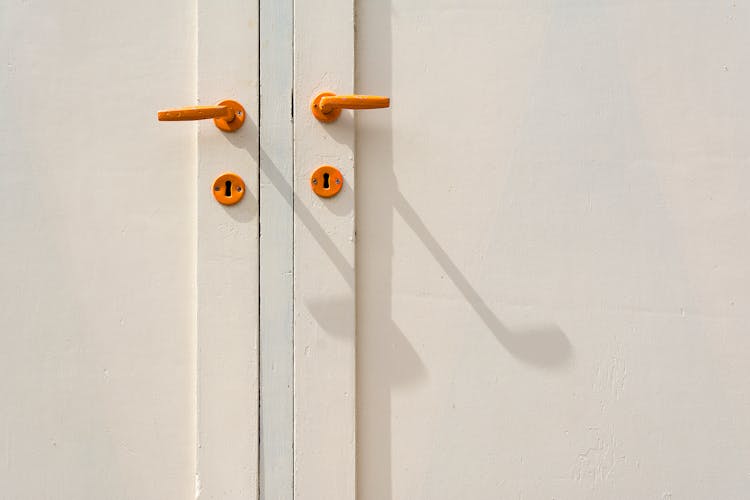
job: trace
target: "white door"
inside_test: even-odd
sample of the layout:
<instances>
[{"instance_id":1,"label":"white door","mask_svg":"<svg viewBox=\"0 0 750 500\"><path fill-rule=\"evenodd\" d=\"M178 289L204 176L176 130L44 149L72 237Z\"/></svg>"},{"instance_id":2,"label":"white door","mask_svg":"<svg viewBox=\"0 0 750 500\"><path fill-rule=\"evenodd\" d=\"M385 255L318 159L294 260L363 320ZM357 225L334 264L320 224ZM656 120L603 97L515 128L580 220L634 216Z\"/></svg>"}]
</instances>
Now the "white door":
<instances>
[{"instance_id":1,"label":"white door","mask_svg":"<svg viewBox=\"0 0 750 500\"><path fill-rule=\"evenodd\" d=\"M258 179L258 6L256 1L38 1L6 0L0 8L0 312L0 497L10 499L167 499L208 498L254 498L257 490ZM228 98L242 103L248 116L242 128L232 133L220 131L210 119L199 124L157 122L157 109L214 103ZM240 204L221 205L213 198L213 179L227 170L243 177L248 190Z\"/></svg>"},{"instance_id":2,"label":"white door","mask_svg":"<svg viewBox=\"0 0 750 500\"><path fill-rule=\"evenodd\" d=\"M750 262L749 133L749 2L551 2L460 0L321 0L297 3L295 23L295 167L298 192L295 243L295 386L297 498L354 499L529 499L744 498L750 485L750 401L746 390L750 372ZM320 123L310 114L309 101L320 91L391 96L391 110L346 112L334 123ZM334 198L319 198L310 191L309 174L320 164L331 164L343 171L344 189Z\"/></svg>"}]
</instances>

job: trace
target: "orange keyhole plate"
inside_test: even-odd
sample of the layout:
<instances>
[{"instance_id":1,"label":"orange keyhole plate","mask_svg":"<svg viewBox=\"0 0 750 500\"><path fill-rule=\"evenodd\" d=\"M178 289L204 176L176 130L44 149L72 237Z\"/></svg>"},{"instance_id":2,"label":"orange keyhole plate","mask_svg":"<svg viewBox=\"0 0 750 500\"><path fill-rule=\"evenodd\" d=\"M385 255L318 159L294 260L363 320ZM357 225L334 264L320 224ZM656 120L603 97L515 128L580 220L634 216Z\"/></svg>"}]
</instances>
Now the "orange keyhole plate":
<instances>
[{"instance_id":1,"label":"orange keyhole plate","mask_svg":"<svg viewBox=\"0 0 750 500\"><path fill-rule=\"evenodd\" d=\"M215 199L220 203L224 205L233 205L239 202L244 196L246 188L245 184L241 177L233 173L225 173L216 178L212 186L212 191Z\"/></svg>"},{"instance_id":2,"label":"orange keyhole plate","mask_svg":"<svg viewBox=\"0 0 750 500\"><path fill-rule=\"evenodd\" d=\"M327 198L334 196L340 191L343 186L343 177L340 171L334 167L329 165L324 165L316 169L312 174L310 180L312 190L319 196Z\"/></svg>"}]
</instances>

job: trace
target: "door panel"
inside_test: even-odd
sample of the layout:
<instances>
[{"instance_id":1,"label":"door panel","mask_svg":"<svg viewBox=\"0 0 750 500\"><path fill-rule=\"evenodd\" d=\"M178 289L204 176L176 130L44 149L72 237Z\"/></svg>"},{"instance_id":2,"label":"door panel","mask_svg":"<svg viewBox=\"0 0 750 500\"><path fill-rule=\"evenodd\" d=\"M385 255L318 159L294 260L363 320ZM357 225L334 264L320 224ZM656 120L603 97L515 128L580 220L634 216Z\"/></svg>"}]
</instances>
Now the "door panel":
<instances>
[{"instance_id":1,"label":"door panel","mask_svg":"<svg viewBox=\"0 0 750 500\"><path fill-rule=\"evenodd\" d=\"M201 126L199 139L195 124L156 122L157 109L234 98L243 102L253 121L257 118L257 7L227 1L221 8L201 2L174 0L155 2L13 1L0 5L0 41L3 63L0 72L0 255L0 442L2 498L20 499L179 499L196 497L196 474L204 470L201 491L207 495L256 491L257 350L257 300L257 133L252 127L230 138L211 124ZM253 192L234 208L223 208L214 202L209 183L225 169L243 174ZM210 474L211 462L222 456L230 479ZM211 424L209 406L221 415L224 429Z\"/></svg>"},{"instance_id":2,"label":"door panel","mask_svg":"<svg viewBox=\"0 0 750 500\"><path fill-rule=\"evenodd\" d=\"M747 378L750 254L750 204L742 187L748 185L748 108L747 3L619 2L451 2L359 0L356 5L356 92L391 95L391 112L357 115L357 486L359 499L560 498L741 498L749 485L750 407L744 389Z\"/></svg>"},{"instance_id":3,"label":"door panel","mask_svg":"<svg viewBox=\"0 0 750 500\"><path fill-rule=\"evenodd\" d=\"M294 421L295 499L345 500L355 497L355 281L354 186L354 115L345 111L335 123L321 123L312 116L310 105L312 98L320 92L351 94L354 89L353 1L335 0L305 1L296 0L294 14L294 173ZM343 187L336 196L329 198L318 197L311 189L310 175L321 165L332 165L343 174Z\"/></svg>"},{"instance_id":4,"label":"door panel","mask_svg":"<svg viewBox=\"0 0 750 500\"><path fill-rule=\"evenodd\" d=\"M243 127L232 133L220 132L210 120L199 122L197 145L197 294L197 452L196 493L205 498L256 498L258 490L258 387L259 221L258 167L259 159L259 71L258 0L233 0L229 1L199 0L197 4L197 92L200 103L211 104L226 99L235 99L245 107L247 115ZM229 206L217 204L211 191L215 177L227 171L238 173L244 180L247 189L241 203Z\"/></svg>"}]
</instances>

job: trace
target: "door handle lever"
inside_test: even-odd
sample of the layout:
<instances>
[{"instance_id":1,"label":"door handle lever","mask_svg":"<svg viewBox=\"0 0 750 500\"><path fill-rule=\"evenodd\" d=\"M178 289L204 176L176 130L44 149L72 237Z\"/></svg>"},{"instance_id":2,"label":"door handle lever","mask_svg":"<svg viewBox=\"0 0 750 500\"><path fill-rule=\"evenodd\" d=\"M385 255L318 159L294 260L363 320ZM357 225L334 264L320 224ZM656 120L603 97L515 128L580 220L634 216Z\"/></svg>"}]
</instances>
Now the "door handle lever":
<instances>
[{"instance_id":1,"label":"door handle lever","mask_svg":"<svg viewBox=\"0 0 750 500\"><path fill-rule=\"evenodd\" d=\"M390 107L390 98L382 96L360 95L337 95L331 92L321 92L315 97L311 103L311 110L314 116L320 121L328 123L335 121L340 115L342 109L367 109L386 108Z\"/></svg>"},{"instance_id":2,"label":"door handle lever","mask_svg":"<svg viewBox=\"0 0 750 500\"><path fill-rule=\"evenodd\" d=\"M195 106L162 110L158 111L158 121L187 121L207 119L213 118L215 125L221 130L227 132L232 132L238 130L244 123L246 114L242 105L238 102L231 100L224 100L213 106Z\"/></svg>"}]
</instances>

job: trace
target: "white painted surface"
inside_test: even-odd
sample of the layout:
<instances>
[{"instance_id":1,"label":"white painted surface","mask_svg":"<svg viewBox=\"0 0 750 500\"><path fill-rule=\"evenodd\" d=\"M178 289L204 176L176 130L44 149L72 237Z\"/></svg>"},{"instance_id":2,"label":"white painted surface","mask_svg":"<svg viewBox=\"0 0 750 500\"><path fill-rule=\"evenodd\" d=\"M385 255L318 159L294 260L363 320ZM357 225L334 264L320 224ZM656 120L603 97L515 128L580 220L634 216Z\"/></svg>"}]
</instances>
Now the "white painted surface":
<instances>
[{"instance_id":1,"label":"white painted surface","mask_svg":"<svg viewBox=\"0 0 750 500\"><path fill-rule=\"evenodd\" d=\"M293 498L293 243L294 222L293 207L293 128L292 118L293 30L293 0L262 0L260 6L260 104L262 112L260 116L260 204L262 208L260 212L260 449L259 460L260 478L259 499L268 500Z\"/></svg>"},{"instance_id":2,"label":"white painted surface","mask_svg":"<svg viewBox=\"0 0 750 500\"><path fill-rule=\"evenodd\" d=\"M257 433L257 138L251 125L230 139L210 124L202 125L197 139L195 124L156 122L157 109L234 97L244 102L253 122L257 119L257 5L238 1L215 3L184 1L29 2L10 0L0 4L0 256L0 497L17 500L58 499L195 499L196 467L201 471L203 498L253 498L257 487L256 453ZM243 174L251 190L240 205L226 210L213 202L209 183L218 172L231 169ZM200 447L196 463L196 413L200 410Z\"/></svg>"},{"instance_id":3,"label":"white painted surface","mask_svg":"<svg viewBox=\"0 0 750 500\"><path fill-rule=\"evenodd\" d=\"M323 90L347 95L353 91L354 65L353 6L350 0L321 0L317 1L295 1L294 22L294 214L294 347L295 499L353 500L355 493L355 433L354 399L355 381L354 249L354 173L353 169L354 125L352 112L344 112L336 123L320 124L311 114L309 106L313 97ZM335 198L321 199L311 191L309 176L319 165L332 164L343 173L345 184Z\"/></svg>"},{"instance_id":4,"label":"white painted surface","mask_svg":"<svg viewBox=\"0 0 750 500\"><path fill-rule=\"evenodd\" d=\"M750 487L750 401L746 387L750 376L750 196L750 127L749 2L610 2L357 0L357 92L391 95L391 112L357 114L357 488L359 500L528 498L535 499L745 498Z\"/></svg>"},{"instance_id":5,"label":"white painted surface","mask_svg":"<svg viewBox=\"0 0 750 500\"><path fill-rule=\"evenodd\" d=\"M258 278L258 87L258 0L234 0L222 2L198 0L198 93L202 104L210 104L229 98L242 102L248 115L242 128L234 133L221 133L210 120L201 122L198 137L198 250L197 257L198 301L197 321L198 327L198 476L201 499L256 499L258 488ZM216 203L211 191L213 180L225 171L235 172L245 179L247 190L242 202L227 207Z\"/></svg>"}]
</instances>

